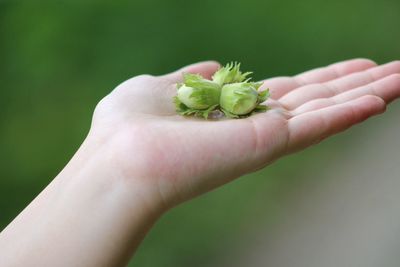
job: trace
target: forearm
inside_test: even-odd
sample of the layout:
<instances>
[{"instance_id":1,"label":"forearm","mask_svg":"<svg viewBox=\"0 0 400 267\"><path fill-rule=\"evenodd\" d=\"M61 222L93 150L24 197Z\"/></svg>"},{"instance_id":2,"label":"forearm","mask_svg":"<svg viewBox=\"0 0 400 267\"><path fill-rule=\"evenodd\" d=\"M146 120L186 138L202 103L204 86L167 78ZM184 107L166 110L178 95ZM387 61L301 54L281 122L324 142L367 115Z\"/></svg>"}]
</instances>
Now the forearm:
<instances>
[{"instance_id":1,"label":"forearm","mask_svg":"<svg viewBox=\"0 0 400 267\"><path fill-rule=\"evenodd\" d=\"M103 148L96 145L84 144L67 166L37 198L0 234L0 266L7 266L110 266L123 266L128 260L148 230L161 213L145 200L141 186L132 179L120 176L109 168L108 159L102 156Z\"/></svg>"}]
</instances>

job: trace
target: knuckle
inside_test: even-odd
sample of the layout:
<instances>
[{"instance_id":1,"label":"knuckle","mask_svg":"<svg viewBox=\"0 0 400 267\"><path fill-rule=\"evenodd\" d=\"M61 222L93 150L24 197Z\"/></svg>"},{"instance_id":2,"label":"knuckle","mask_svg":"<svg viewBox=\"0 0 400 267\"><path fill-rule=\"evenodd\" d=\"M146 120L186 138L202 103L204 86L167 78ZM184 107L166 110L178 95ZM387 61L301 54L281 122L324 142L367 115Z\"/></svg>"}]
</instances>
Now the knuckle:
<instances>
[{"instance_id":1,"label":"knuckle","mask_svg":"<svg viewBox=\"0 0 400 267\"><path fill-rule=\"evenodd\" d=\"M371 65L372 66L377 66L377 63L375 61L368 58L359 58L358 60L362 61Z\"/></svg>"},{"instance_id":2,"label":"knuckle","mask_svg":"<svg viewBox=\"0 0 400 267\"><path fill-rule=\"evenodd\" d=\"M374 95L370 95L366 96L369 102L374 103L373 106L380 107L380 109L385 109L386 103L381 97Z\"/></svg>"},{"instance_id":3,"label":"knuckle","mask_svg":"<svg viewBox=\"0 0 400 267\"><path fill-rule=\"evenodd\" d=\"M376 102L380 101L382 99L378 96L374 95L370 94L372 95L365 95L364 98L366 100Z\"/></svg>"},{"instance_id":4,"label":"knuckle","mask_svg":"<svg viewBox=\"0 0 400 267\"><path fill-rule=\"evenodd\" d=\"M396 61L392 61L391 64L393 64L396 69L398 69L399 72L400 70L400 60L394 60Z\"/></svg>"},{"instance_id":5,"label":"knuckle","mask_svg":"<svg viewBox=\"0 0 400 267\"><path fill-rule=\"evenodd\" d=\"M396 83L400 83L400 73L397 73L393 74L390 76Z\"/></svg>"}]
</instances>

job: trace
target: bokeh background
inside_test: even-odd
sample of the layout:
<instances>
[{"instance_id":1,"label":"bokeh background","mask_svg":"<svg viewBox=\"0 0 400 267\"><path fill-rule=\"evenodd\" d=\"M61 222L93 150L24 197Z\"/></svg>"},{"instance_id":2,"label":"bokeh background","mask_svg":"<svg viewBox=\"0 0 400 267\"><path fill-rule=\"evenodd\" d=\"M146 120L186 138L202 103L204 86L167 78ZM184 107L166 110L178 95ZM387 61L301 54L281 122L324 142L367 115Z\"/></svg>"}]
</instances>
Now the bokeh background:
<instances>
[{"instance_id":1,"label":"bokeh background","mask_svg":"<svg viewBox=\"0 0 400 267\"><path fill-rule=\"evenodd\" d=\"M143 73L162 74L197 61L212 59L222 62L240 61L245 70L252 70L256 79L292 74L353 57L368 57L381 63L400 58L400 0L297 1L259 0L231 1L138 0L134 1L0 1L0 229L4 228L60 171L80 145L88 131L93 110L98 101L124 80ZM397 181L399 161L398 150L400 103L396 104L385 114L304 152L283 159L266 169L240 179L226 186L178 207L163 217L149 234L131 262L130 266L368 266L362 259L372 251L378 256L366 261L377 266L399 266L380 262L380 258L395 258L400 245L388 237L400 237L399 211L396 207L400 186ZM357 234L347 235L366 225L371 225ZM355 241L356 248L342 246ZM388 229L383 235L376 229ZM377 168L381 170L367 179ZM356 246L361 239L364 246ZM335 218L347 218L338 222Z\"/></svg>"}]
</instances>

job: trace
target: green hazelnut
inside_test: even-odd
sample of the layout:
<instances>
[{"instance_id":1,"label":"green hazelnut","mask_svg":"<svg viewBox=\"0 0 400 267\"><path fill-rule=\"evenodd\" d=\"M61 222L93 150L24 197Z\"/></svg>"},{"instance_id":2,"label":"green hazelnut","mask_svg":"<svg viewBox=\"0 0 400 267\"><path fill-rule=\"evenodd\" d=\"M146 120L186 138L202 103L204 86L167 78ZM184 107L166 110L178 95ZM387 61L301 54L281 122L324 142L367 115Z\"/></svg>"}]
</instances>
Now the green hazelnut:
<instances>
[{"instance_id":1,"label":"green hazelnut","mask_svg":"<svg viewBox=\"0 0 400 267\"><path fill-rule=\"evenodd\" d=\"M227 84L222 87L221 91L220 104L223 109L228 112L235 115L244 115L248 114L256 108L258 104L258 98L259 96L256 88L253 83L241 82L243 83L237 83Z\"/></svg>"}]
</instances>

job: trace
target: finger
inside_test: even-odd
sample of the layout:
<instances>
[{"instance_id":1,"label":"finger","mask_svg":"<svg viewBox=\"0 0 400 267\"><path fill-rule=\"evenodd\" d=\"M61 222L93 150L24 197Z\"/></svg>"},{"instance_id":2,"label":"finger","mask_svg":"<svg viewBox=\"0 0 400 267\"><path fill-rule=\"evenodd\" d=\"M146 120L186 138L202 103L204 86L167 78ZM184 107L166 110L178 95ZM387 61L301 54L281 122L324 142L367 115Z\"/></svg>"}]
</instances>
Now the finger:
<instances>
[{"instance_id":1,"label":"finger","mask_svg":"<svg viewBox=\"0 0 400 267\"><path fill-rule=\"evenodd\" d=\"M387 104L400 97L400 74L393 74L370 84L353 89L329 98L323 98L310 101L302 105L291 112L295 116L303 113L308 112L337 104L344 103L358 98L367 95L374 95L379 97L383 99Z\"/></svg>"},{"instance_id":2,"label":"finger","mask_svg":"<svg viewBox=\"0 0 400 267\"><path fill-rule=\"evenodd\" d=\"M195 63L184 67L178 70L160 77L165 78L169 80L173 83L177 83L182 82L183 73L190 73L199 74L205 78L207 79L211 79L211 76L220 68L220 64L218 62L214 61L205 61L203 62Z\"/></svg>"},{"instance_id":3,"label":"finger","mask_svg":"<svg viewBox=\"0 0 400 267\"><path fill-rule=\"evenodd\" d=\"M389 75L396 73L400 73L400 61L394 61L383 65L368 69L364 71L350 74L341 78L332 80L328 82L319 84L313 84L304 86L290 92L279 100L287 109L294 109L303 104L314 99L321 98L327 98L366 84L373 82Z\"/></svg>"},{"instance_id":4,"label":"finger","mask_svg":"<svg viewBox=\"0 0 400 267\"><path fill-rule=\"evenodd\" d=\"M376 63L368 59L353 59L333 64L326 67L319 68L299 74L293 77L281 77L273 78L265 80L261 90L263 89L270 88L271 98L277 99L285 95L291 91L297 88L308 84L326 82L330 80L338 78L347 75L351 73L362 71L372 67L376 66Z\"/></svg>"},{"instance_id":5,"label":"finger","mask_svg":"<svg viewBox=\"0 0 400 267\"><path fill-rule=\"evenodd\" d=\"M376 96L367 95L345 103L335 105L325 108L305 113L294 117L288 121L289 135L288 148L288 152L293 152L302 149L319 142L328 137L344 130L374 115L384 112L386 105L383 99Z\"/></svg>"}]
</instances>

